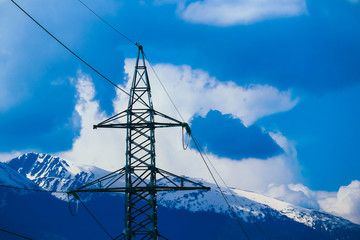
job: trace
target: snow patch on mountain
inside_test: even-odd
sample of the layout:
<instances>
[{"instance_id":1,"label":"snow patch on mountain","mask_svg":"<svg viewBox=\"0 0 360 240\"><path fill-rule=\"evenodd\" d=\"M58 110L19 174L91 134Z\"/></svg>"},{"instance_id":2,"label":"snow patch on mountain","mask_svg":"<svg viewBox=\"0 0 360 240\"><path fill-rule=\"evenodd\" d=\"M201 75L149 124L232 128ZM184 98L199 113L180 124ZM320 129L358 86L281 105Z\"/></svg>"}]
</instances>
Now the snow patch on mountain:
<instances>
[{"instance_id":1,"label":"snow patch on mountain","mask_svg":"<svg viewBox=\"0 0 360 240\"><path fill-rule=\"evenodd\" d=\"M0 162L0 190L2 194L6 195L8 191L15 191L20 195L25 193L28 191L18 189L35 189L37 190L40 189L38 186L28 179L9 167L5 164ZM7 203L4 197L0 197L0 208L6 207ZM14 189L10 188L13 187Z\"/></svg>"},{"instance_id":2,"label":"snow patch on mountain","mask_svg":"<svg viewBox=\"0 0 360 240\"><path fill-rule=\"evenodd\" d=\"M327 213L313 209L304 208L282 201L257 193L236 189L231 189L235 194L240 197L244 197L252 200L258 203L266 205L293 220L297 222L302 223L314 229L319 227L326 230L330 230L340 226L347 228L355 225L349 221L339 217L337 217Z\"/></svg>"},{"instance_id":3,"label":"snow patch on mountain","mask_svg":"<svg viewBox=\"0 0 360 240\"><path fill-rule=\"evenodd\" d=\"M292 204L269 197L263 195L258 193L248 191L233 189L222 189L225 196L229 204L237 215L245 222L264 222L270 216L276 219L288 218L296 222L307 226L313 229L319 229L327 231L331 231L340 227L345 229L349 229L355 226L359 227L351 222L342 218L312 209L308 209L296 206ZM193 212L205 211L226 214L233 217L226 202L215 184L202 182L201 184L211 187L210 191L201 190L199 191L185 191L158 193L158 204L170 208L187 210ZM200 180L191 179L192 181L201 182Z\"/></svg>"},{"instance_id":4,"label":"snow patch on mountain","mask_svg":"<svg viewBox=\"0 0 360 240\"><path fill-rule=\"evenodd\" d=\"M23 187L33 188L32 182L44 189L52 191L67 191L79 188L92 181L109 174L109 172L96 167L78 164L47 154L28 153L13 159L4 164L0 165L0 183L14 182ZM243 221L249 223L256 222L277 221L293 221L304 225L313 229L330 232L332 231L336 232L340 229L355 229L360 232L360 226L342 218L312 209L304 208L257 193L238 189L225 189L224 187L223 192L229 204ZM158 201L158 205L173 209L184 210L192 212L211 212L226 215L233 217L221 193L215 184L209 183L199 179L194 179L188 178L189 180L211 188L210 191L203 190L159 192L157 196ZM169 183L170 178L157 179L157 185L165 185ZM112 186L124 186L123 178ZM173 177L170 182L176 183L180 183L180 179ZM54 195L63 200L66 198L66 194ZM111 182L117 178L111 178Z\"/></svg>"},{"instance_id":5,"label":"snow patch on mountain","mask_svg":"<svg viewBox=\"0 0 360 240\"><path fill-rule=\"evenodd\" d=\"M77 164L67 160L47 154L28 153L22 155L7 162L6 165L7 165L25 177L31 180L40 187L49 191L66 191L79 188L88 182L96 179L108 173L108 172L97 167ZM62 199L66 196L64 194L56 195L56 196Z\"/></svg>"},{"instance_id":6,"label":"snow patch on mountain","mask_svg":"<svg viewBox=\"0 0 360 240\"><path fill-rule=\"evenodd\" d=\"M225 214L231 216L233 216L225 200L215 184L207 183L203 185L211 187L210 191L201 190L199 191L174 192L160 193L158 195L158 204L167 207L177 209L182 209L194 212L204 211ZM271 216L278 219L282 218L282 214L272 209L268 205L257 202L244 196L237 195L234 191L230 192L224 189L222 189L225 196L229 204L237 215L239 217L246 222L265 221L266 214L271 214ZM195 181L197 180L191 179Z\"/></svg>"},{"instance_id":7,"label":"snow patch on mountain","mask_svg":"<svg viewBox=\"0 0 360 240\"><path fill-rule=\"evenodd\" d=\"M25 177L21 175L17 172L3 163L0 162L0 184L5 186L9 186L18 188L22 188L39 189L37 185L32 182Z\"/></svg>"}]
</instances>

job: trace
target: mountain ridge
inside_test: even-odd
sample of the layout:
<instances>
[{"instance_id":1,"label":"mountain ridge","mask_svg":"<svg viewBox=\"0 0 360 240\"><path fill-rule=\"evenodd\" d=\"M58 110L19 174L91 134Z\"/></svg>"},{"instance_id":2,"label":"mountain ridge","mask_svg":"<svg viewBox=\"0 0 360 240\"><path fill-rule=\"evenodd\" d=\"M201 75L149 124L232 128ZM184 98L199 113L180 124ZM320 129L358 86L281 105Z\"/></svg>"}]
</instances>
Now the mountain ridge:
<instances>
[{"instance_id":1,"label":"mountain ridge","mask_svg":"<svg viewBox=\"0 0 360 240\"><path fill-rule=\"evenodd\" d=\"M265 224L278 222L284 224L293 222L297 228L311 229L316 232L327 235L324 239L360 239L360 226L342 218L326 213L311 209L302 208L286 202L267 197L258 193L233 188L229 191L225 192L229 202L239 217L245 224L250 225L254 223L259 224ZM47 154L27 153L6 162L3 165L8 167L23 177L31 181L40 188L51 191L66 191L80 187L89 182L108 173L106 170L90 166L73 163L67 160ZM209 215L218 214L229 217L229 213L228 208L214 184L202 182L205 185L209 186L213 189L209 191L163 192L158 193L158 205L171 211L188 213ZM66 200L66 194L54 195L61 200ZM351 238L354 234L355 238ZM330 236L337 236L333 238Z\"/></svg>"}]
</instances>

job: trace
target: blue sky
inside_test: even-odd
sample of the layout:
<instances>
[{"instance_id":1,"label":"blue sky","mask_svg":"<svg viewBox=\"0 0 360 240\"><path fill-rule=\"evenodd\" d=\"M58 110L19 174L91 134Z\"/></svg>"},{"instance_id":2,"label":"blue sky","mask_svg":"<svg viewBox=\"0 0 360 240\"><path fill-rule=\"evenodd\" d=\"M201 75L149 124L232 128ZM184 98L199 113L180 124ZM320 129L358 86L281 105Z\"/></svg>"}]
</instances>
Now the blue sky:
<instances>
[{"instance_id":1,"label":"blue sky","mask_svg":"<svg viewBox=\"0 0 360 240\"><path fill-rule=\"evenodd\" d=\"M360 3L356 0L303 0L229 1L210 0L198 1L174 0L134 1L116 1L84 0L95 11L129 37L143 45L147 55L170 90L173 83L179 81L179 88L170 92L179 108L190 122L194 131L208 153L222 163L237 161L240 167L252 161L256 165L278 167L280 172L263 179L263 184L301 183L313 190L334 192L356 180L360 180L360 126L360 93ZM0 151L3 155L31 151L58 154L81 159L81 140L85 135L85 122L91 124L127 106L112 107L118 96L114 88L81 63L37 26L9 1L0 0ZM125 87L132 70L131 61L137 54L137 49L123 38L100 21L77 1L69 0L57 2L41 0L22 1L17 2L51 32L97 69L118 84ZM162 106L166 98L154 97L154 105L170 111L171 107ZM280 165L272 165L279 157L283 157ZM91 133L94 139L100 134L99 130ZM92 114L84 116L86 111L92 109ZM164 94L153 87L155 94ZM88 163L102 165L94 160ZM81 92L82 86L89 92ZM236 176L229 177L231 183ZM251 188L251 183L243 187Z\"/></svg>"}]
</instances>

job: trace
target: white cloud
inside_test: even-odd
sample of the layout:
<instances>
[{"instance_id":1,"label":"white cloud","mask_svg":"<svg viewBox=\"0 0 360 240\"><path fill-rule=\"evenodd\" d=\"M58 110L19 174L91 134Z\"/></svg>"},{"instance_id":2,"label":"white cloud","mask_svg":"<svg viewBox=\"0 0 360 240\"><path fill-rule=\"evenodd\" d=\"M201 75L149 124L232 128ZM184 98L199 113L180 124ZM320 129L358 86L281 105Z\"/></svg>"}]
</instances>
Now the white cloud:
<instances>
[{"instance_id":1,"label":"white cloud","mask_svg":"<svg viewBox=\"0 0 360 240\"><path fill-rule=\"evenodd\" d=\"M343 217L352 221L360 225L360 181L354 180L347 186L341 186L339 190L336 195L336 196L319 200L319 204L323 210L336 215Z\"/></svg>"},{"instance_id":2,"label":"white cloud","mask_svg":"<svg viewBox=\"0 0 360 240\"><path fill-rule=\"evenodd\" d=\"M306 0L205 0L201 1L195 1L186 6L180 0L178 12L183 19L193 23L199 23L220 26L225 26L249 24L269 19L284 17L298 16L307 13Z\"/></svg>"},{"instance_id":3,"label":"white cloud","mask_svg":"<svg viewBox=\"0 0 360 240\"><path fill-rule=\"evenodd\" d=\"M78 98L75 108L76 113L80 116L81 126L80 136L74 141L71 151L62 152L56 154L64 158L81 163L100 166L111 171L120 168L121 164L120 158L123 158L125 152L123 149L124 144L122 144L122 135L117 131L97 130L93 130L93 125L99 123L107 118L106 114L100 110L99 103L94 100L95 92L94 86L89 76L82 74L84 73L79 72L76 82L76 87L78 94L77 98Z\"/></svg>"},{"instance_id":4,"label":"white cloud","mask_svg":"<svg viewBox=\"0 0 360 240\"><path fill-rule=\"evenodd\" d=\"M16 151L12 151L14 152L6 153L0 153L0 162L6 162L21 155L21 153Z\"/></svg>"},{"instance_id":5,"label":"white cloud","mask_svg":"<svg viewBox=\"0 0 360 240\"><path fill-rule=\"evenodd\" d=\"M237 187L243 189L260 191L270 183L289 183L295 181L297 177L297 162L290 155L285 154L263 160L251 158L240 160L225 158L208 153L208 157L229 186ZM211 182L213 182L200 156L196 150L189 149L184 151L181 144L181 134L180 130L171 129L170 131L165 130L158 131L157 146L157 161L159 167L168 170L177 174L204 179Z\"/></svg>"},{"instance_id":6,"label":"white cloud","mask_svg":"<svg viewBox=\"0 0 360 240\"><path fill-rule=\"evenodd\" d=\"M279 132L270 132L269 134L284 151L281 155L264 160L254 159L230 159L208 154L212 162L229 186L245 189L259 191L267 195L302 207L318 209L346 218L356 223L360 223L360 181L353 181L350 185L341 187L337 193L313 191L301 184L291 184L299 180L299 169L296 158L297 154L293 143ZM210 77L204 71L194 70L186 66L163 65L155 65L157 71L176 103L180 103L182 112L186 119L190 119L197 113L206 114L210 109L214 109L237 116L253 116L249 118L239 118L248 123L252 123L258 116L266 116L269 112L263 112L259 115L259 108L249 108L246 104L257 102L261 105L263 96L257 92L237 86L233 83L221 83ZM80 136L74 141L72 150L56 154L64 158L86 164L95 165L112 171L125 166L125 131L116 129L105 129L93 130L92 126L109 117L99 108L99 103L94 100L95 92L94 85L89 77L80 72L76 81L76 87L78 94L75 110L81 119L81 127ZM185 175L204 179L211 182L211 178L197 151L190 149L183 151L181 140L181 129L161 129L156 132L157 155L157 166L180 175ZM149 77L152 81L154 107L172 116L177 116L165 95L160 91L160 87L151 73ZM113 101L118 111L125 109L128 103L125 95L118 91L118 97ZM239 98L243 95L252 100L237 105L233 98ZM7 155L1 154L0 160L8 160L20 153L12 153ZM278 96L274 98L281 98L285 96L289 104L291 97L276 90ZM131 61L127 60L126 73L132 73ZM228 102L234 101L232 109L228 109L226 104L222 104L221 101ZM273 113L284 109L278 106L270 112ZM266 93L269 89L263 86L258 86ZM126 88L131 86L129 81ZM217 98L212 97L215 92Z\"/></svg>"},{"instance_id":7,"label":"white cloud","mask_svg":"<svg viewBox=\"0 0 360 240\"><path fill-rule=\"evenodd\" d=\"M293 142L289 141L281 132L269 132L270 137L289 155L294 157L295 159L297 156L297 152Z\"/></svg>"},{"instance_id":8,"label":"white cloud","mask_svg":"<svg viewBox=\"0 0 360 240\"><path fill-rule=\"evenodd\" d=\"M305 186L301 184L270 184L266 190L262 192L263 194L292 204L306 208L319 209L319 204L317 198L317 194Z\"/></svg>"},{"instance_id":9,"label":"white cloud","mask_svg":"<svg viewBox=\"0 0 360 240\"><path fill-rule=\"evenodd\" d=\"M245 126L249 126L262 117L292 109L297 103L299 99L293 98L291 91L280 91L273 87L265 85L251 85L247 87L242 87L237 85L233 82L221 82L213 77L210 77L208 73L202 70L194 69L187 65L177 66L169 64L156 64L155 69L164 83L168 91L184 116L185 120L189 121L195 114L199 114L204 117L211 109L220 111L223 114L231 114L242 121ZM165 111L173 116L178 116L171 105L169 100L153 73L149 72L150 79L152 79L151 83L153 100L155 108L161 111ZM135 59L126 60L125 68L125 72L130 73L129 76L132 79L133 70Z\"/></svg>"},{"instance_id":10,"label":"white cloud","mask_svg":"<svg viewBox=\"0 0 360 240\"><path fill-rule=\"evenodd\" d=\"M291 109L298 102L292 98L290 91L282 92L273 87L256 85L248 88L244 88L230 82L222 83L211 77L205 72L201 70L194 70L187 66L176 66L168 64L161 64L154 66L157 72L186 120L190 120L196 114L204 115L213 108L225 114L230 114L242 120L246 125L250 125L260 118L274 113ZM100 110L98 102L94 100L95 90L90 78L79 72L76 86L78 93L78 99L75 110L81 119L81 127L80 136L74 141L72 150L57 154L67 159L87 164L93 164L111 171L124 166L125 162L125 131L120 129L103 129L93 130L92 125L96 124L107 118L104 112ZM290 183L296 181L297 175L297 161L293 154L286 153L266 160L252 159L234 160L209 154L210 158L227 183L231 186L255 190L263 189L270 183ZM181 140L181 129L159 129L156 133L157 155L157 163L158 167L171 171L177 174L182 174L193 177L199 177L211 181L211 178L197 151L190 149L183 151ZM149 72L151 82L153 100L155 109L177 118L176 113L153 74ZM113 101L117 112L127 108L128 100L125 94L118 92L118 97ZM125 70L130 80L134 69L133 60L126 60ZM130 81L128 81L126 88L130 88Z\"/></svg>"},{"instance_id":11,"label":"white cloud","mask_svg":"<svg viewBox=\"0 0 360 240\"><path fill-rule=\"evenodd\" d=\"M320 210L335 215L339 216L354 222L355 223L360 224L360 181L354 180L347 186L341 186L338 192L313 191L301 184L270 184L262 193L268 196L291 203L298 206Z\"/></svg>"}]
</instances>

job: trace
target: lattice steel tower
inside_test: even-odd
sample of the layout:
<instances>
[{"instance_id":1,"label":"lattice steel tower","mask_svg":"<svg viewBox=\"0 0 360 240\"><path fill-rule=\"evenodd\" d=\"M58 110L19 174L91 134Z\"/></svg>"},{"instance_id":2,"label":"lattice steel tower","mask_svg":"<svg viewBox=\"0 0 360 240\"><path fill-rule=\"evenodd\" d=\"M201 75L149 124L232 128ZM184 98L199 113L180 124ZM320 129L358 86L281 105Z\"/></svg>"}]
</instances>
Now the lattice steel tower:
<instances>
[{"instance_id":1,"label":"lattice steel tower","mask_svg":"<svg viewBox=\"0 0 360 240\"><path fill-rule=\"evenodd\" d=\"M155 140L155 129L166 127L183 127L190 131L188 124L179 121L173 118L154 110L152 102L150 86L142 45L138 45L138 52L134 74L130 94L129 104L127 109L94 126L94 129L99 128L125 128L127 132L126 143L126 162L125 167L105 176L69 193L75 194L78 192L125 192L125 228L122 234L114 239L157 239L160 237L165 238L159 234L157 226L157 201L156 197L158 191L195 190L209 190L209 188L195 182L160 169L156 167ZM160 177L162 178L160 183L156 181ZM159 121L159 119L166 120L166 122Z\"/></svg>"}]
</instances>

